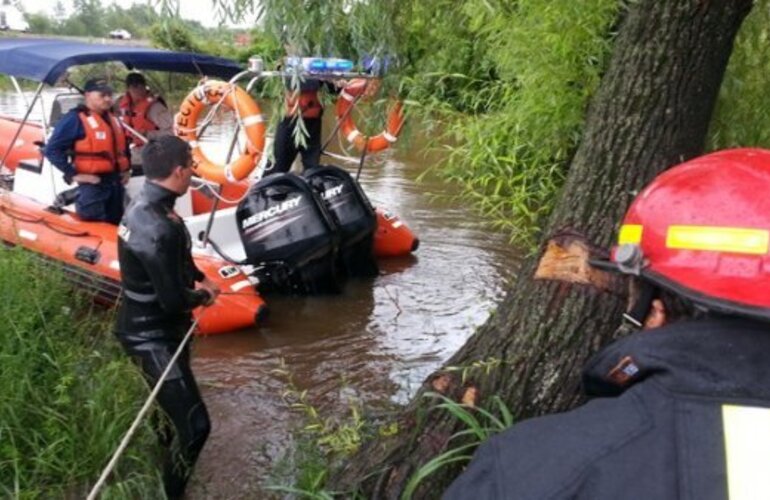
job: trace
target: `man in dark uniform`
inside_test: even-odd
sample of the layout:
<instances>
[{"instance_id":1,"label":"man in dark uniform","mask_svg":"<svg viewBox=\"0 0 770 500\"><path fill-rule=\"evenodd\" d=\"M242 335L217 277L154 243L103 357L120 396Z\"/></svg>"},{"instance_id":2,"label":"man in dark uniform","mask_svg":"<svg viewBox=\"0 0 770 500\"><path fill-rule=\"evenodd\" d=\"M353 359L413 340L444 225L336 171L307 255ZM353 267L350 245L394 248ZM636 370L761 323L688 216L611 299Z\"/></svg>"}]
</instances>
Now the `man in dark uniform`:
<instances>
[{"instance_id":1,"label":"man in dark uniform","mask_svg":"<svg viewBox=\"0 0 770 500\"><path fill-rule=\"evenodd\" d=\"M770 151L745 149L719 152L692 160L661 174L635 199L626 216L611 260L594 264L635 277L630 322L648 329L617 340L589 361L583 373L583 389L594 399L574 411L524 421L481 446L467 469L445 492L444 499L551 499L692 499L705 500L770 499L770 322L770 198ZM672 320L671 305L685 300L698 311L698 319Z\"/></svg>"},{"instance_id":2,"label":"man in dark uniform","mask_svg":"<svg viewBox=\"0 0 770 500\"><path fill-rule=\"evenodd\" d=\"M191 312L195 307L211 305L219 293L217 286L197 269L191 255L191 240L183 221L174 211L174 201L188 190L192 174L190 145L175 136L165 136L151 141L143 149L143 164L147 182L128 210L118 229L118 249L124 297L118 313L116 334L124 349L141 367L148 382L154 386L191 326ZM163 466L164 487L168 498L178 498L182 495L191 470L210 432L209 418L190 367L189 347L185 346L184 351L163 384L158 396L158 403L169 418L175 430L176 441L172 444L160 434L167 451Z\"/></svg>"},{"instance_id":3,"label":"man in dark uniform","mask_svg":"<svg viewBox=\"0 0 770 500\"><path fill-rule=\"evenodd\" d=\"M61 117L46 145L44 154L55 167L63 172L66 184L76 182L78 186L75 204L77 216L86 221L103 221L115 224L119 222L124 210L124 185L130 177L130 166L128 146L123 127L111 111L112 105L112 89L104 79L90 79L84 86L84 105L77 106Z\"/></svg>"},{"instance_id":4,"label":"man in dark uniform","mask_svg":"<svg viewBox=\"0 0 770 500\"><path fill-rule=\"evenodd\" d=\"M285 93L285 105L284 116L277 126L274 138L274 165L268 172L270 174L289 171L297 154L301 154L304 170L320 165L323 108L319 93L323 86L331 92L337 93L337 88L331 83L309 78L299 83L299 89L291 89L291 79L286 78L284 83L286 88ZM305 134L305 145L298 145L295 137L299 123L299 116L301 116Z\"/></svg>"}]
</instances>

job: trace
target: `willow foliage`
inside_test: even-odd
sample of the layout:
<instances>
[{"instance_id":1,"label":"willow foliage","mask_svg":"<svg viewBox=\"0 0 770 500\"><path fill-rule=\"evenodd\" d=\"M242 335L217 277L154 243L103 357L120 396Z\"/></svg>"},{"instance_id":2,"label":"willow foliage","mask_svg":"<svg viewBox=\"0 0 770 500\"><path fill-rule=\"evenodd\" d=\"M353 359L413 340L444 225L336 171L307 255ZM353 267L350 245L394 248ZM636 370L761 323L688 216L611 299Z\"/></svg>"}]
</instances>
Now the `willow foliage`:
<instances>
[{"instance_id":1,"label":"willow foliage","mask_svg":"<svg viewBox=\"0 0 770 500\"><path fill-rule=\"evenodd\" d=\"M263 37L289 42L298 52L322 56L333 55L357 59L366 54L389 57L390 67L384 83L387 91L396 91L409 102L411 128L405 133L420 131L429 137L429 147L447 150L446 160L434 168L464 187L463 194L519 243L530 246L537 242L538 231L559 192L570 159L580 138L587 105L598 85L610 53L615 28L631 0L594 0L586 3L569 0L408 0L396 3L389 0L262 0L212 0L223 15L237 18L245 13L261 15L258 31ZM770 117L762 107L769 85L767 78L770 9L768 0L760 0L743 26L724 82L710 136L711 149L740 145L767 145L770 141Z\"/></svg>"},{"instance_id":2,"label":"willow foliage","mask_svg":"<svg viewBox=\"0 0 770 500\"><path fill-rule=\"evenodd\" d=\"M767 111L766 101L770 95L770 80L767 76L770 72L770 0L759 0L744 22L738 35L722 86L711 126L708 148L713 150L731 147L750 146L770 147L770 115Z\"/></svg>"}]
</instances>

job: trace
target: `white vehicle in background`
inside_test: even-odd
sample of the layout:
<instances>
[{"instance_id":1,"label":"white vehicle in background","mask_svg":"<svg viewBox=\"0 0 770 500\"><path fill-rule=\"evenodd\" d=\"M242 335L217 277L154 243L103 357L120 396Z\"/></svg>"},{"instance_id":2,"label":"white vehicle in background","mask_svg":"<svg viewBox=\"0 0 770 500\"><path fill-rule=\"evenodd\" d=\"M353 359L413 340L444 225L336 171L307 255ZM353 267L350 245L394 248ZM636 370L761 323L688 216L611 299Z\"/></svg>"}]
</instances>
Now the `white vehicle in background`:
<instances>
[{"instance_id":1,"label":"white vehicle in background","mask_svg":"<svg viewBox=\"0 0 770 500\"><path fill-rule=\"evenodd\" d=\"M124 29L117 29L109 32L109 37L113 39L128 40L130 40L132 37L131 33Z\"/></svg>"},{"instance_id":2,"label":"white vehicle in background","mask_svg":"<svg viewBox=\"0 0 770 500\"><path fill-rule=\"evenodd\" d=\"M11 4L10 0L3 0L0 6L0 30L7 31L7 30L25 32L29 31L29 25L24 16L24 15L16 6Z\"/></svg>"}]
</instances>

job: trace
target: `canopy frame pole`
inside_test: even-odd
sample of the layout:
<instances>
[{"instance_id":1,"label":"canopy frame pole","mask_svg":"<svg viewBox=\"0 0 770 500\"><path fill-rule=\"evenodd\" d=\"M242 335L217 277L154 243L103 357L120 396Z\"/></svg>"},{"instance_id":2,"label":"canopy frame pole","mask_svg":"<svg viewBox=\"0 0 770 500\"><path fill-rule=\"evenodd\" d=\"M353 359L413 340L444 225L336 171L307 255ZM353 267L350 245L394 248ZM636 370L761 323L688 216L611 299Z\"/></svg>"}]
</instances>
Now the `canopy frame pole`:
<instances>
[{"instance_id":1,"label":"canopy frame pole","mask_svg":"<svg viewBox=\"0 0 770 500\"><path fill-rule=\"evenodd\" d=\"M202 240L202 244L204 248L207 246L214 220L214 216L218 208L220 198L215 196ZM237 122L232 138L226 160L226 163L229 164L231 160L238 141L238 137L241 127L240 122ZM259 78L258 76L251 79L247 85L246 92L249 93ZM229 83L233 83L243 75L247 74L249 72L242 72L235 76Z\"/></svg>"},{"instance_id":2,"label":"canopy frame pole","mask_svg":"<svg viewBox=\"0 0 770 500\"><path fill-rule=\"evenodd\" d=\"M30 104L27 108L27 110L18 128L3 157L0 161L0 166L5 166L5 163L11 151L14 147L18 138L20 135L23 128L26 124L28 119L37 100L40 96L45 83L41 81Z\"/></svg>"},{"instance_id":3,"label":"canopy frame pole","mask_svg":"<svg viewBox=\"0 0 770 500\"><path fill-rule=\"evenodd\" d=\"M25 106L29 107L29 103L26 98L16 78L16 77L11 75L10 78L15 88L15 89L25 103Z\"/></svg>"}]
</instances>

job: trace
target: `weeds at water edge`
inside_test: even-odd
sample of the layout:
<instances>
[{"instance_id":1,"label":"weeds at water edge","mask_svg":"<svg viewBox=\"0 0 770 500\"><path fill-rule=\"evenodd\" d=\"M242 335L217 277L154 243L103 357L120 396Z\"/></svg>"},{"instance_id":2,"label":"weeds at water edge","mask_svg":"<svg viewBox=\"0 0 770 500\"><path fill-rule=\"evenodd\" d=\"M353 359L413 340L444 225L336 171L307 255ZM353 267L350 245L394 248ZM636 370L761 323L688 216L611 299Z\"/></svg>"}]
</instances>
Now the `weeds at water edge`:
<instances>
[{"instance_id":1,"label":"weeds at water edge","mask_svg":"<svg viewBox=\"0 0 770 500\"><path fill-rule=\"evenodd\" d=\"M390 422L380 425L365 418L363 404L358 399L348 398L348 412L345 417L325 416L309 401L307 390L300 390L295 384L291 373L282 362L282 367L272 372L283 378L287 388L283 394L283 399L291 410L301 414L304 423L293 436L294 442L285 455L274 469L272 483L266 489L291 495L295 498L303 498L323 500L339 497L339 493L326 490L325 485L329 472L341 461L355 453L363 440L376 434L387 436L398 432L397 424ZM345 498L356 498L356 496L346 492Z\"/></svg>"},{"instance_id":2,"label":"weeds at water edge","mask_svg":"<svg viewBox=\"0 0 770 500\"><path fill-rule=\"evenodd\" d=\"M411 500L421 482L440 469L446 466L470 461L473 452L480 444L499 432L503 431L513 425L514 419L510 410L498 395L491 398L495 410L489 410L476 406L471 406L459 403L438 393L429 392L424 394L424 398L437 399L441 401L435 408L446 410L465 425L465 429L458 432L451 436L449 442L461 440L462 443L433 458L414 473L408 482L402 494L402 500Z\"/></svg>"}]
</instances>

